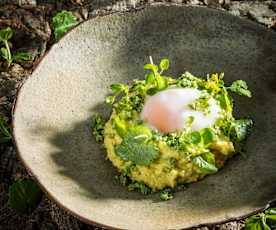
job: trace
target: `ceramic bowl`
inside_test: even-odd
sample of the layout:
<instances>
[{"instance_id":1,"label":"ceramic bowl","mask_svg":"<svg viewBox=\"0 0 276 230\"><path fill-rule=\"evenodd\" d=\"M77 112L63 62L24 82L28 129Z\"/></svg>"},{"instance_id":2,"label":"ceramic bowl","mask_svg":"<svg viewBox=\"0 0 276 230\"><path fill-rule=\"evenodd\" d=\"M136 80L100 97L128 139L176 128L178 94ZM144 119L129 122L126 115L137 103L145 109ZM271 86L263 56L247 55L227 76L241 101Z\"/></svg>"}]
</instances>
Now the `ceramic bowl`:
<instances>
[{"instance_id":1,"label":"ceramic bowl","mask_svg":"<svg viewBox=\"0 0 276 230\"><path fill-rule=\"evenodd\" d=\"M25 165L51 199L74 215L88 223L119 229L177 229L238 219L264 208L276 197L276 37L276 33L253 22L232 16L225 12L199 7L163 6L149 6L143 10L94 18L81 24L62 39L54 45L19 91L13 114L13 132L19 155ZM118 82L129 82L136 78L144 78L143 64L147 62L150 54L157 63L163 57L168 57L171 61L170 74L177 77L186 70L196 75L204 76L211 72L225 72L225 81L230 82L237 79L246 80L253 94L252 99L237 97L235 107L236 117L251 117L255 122L253 132L246 144L246 157L237 156L230 160L221 171L197 183L192 184L184 191L180 191L175 194L175 199L165 202L160 201L158 193L146 196L129 190L114 181L116 170L107 159L103 146L95 142L90 129L92 115L97 111L109 117L110 109L104 103L104 98L109 92L109 85Z\"/></svg>"}]
</instances>

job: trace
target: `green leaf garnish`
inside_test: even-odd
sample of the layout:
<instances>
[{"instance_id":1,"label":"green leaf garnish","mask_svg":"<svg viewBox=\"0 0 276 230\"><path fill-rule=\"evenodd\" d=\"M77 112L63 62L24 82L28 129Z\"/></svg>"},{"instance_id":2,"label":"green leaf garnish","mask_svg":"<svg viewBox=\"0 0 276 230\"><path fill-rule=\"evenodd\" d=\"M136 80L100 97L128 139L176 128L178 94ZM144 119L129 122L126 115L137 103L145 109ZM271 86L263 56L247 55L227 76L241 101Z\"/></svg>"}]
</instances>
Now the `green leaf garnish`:
<instances>
[{"instance_id":1,"label":"green leaf garnish","mask_svg":"<svg viewBox=\"0 0 276 230\"><path fill-rule=\"evenodd\" d=\"M151 84L155 82L155 76L153 72L150 72L146 73L146 77L145 75L146 79L146 84Z\"/></svg>"},{"instance_id":2,"label":"green leaf garnish","mask_svg":"<svg viewBox=\"0 0 276 230\"><path fill-rule=\"evenodd\" d=\"M21 179L12 184L12 185L9 189L9 198L8 202L10 206L18 212L20 213L27 214L33 211L38 205L42 197L42 192L34 181L29 179Z\"/></svg>"},{"instance_id":3,"label":"green leaf garnish","mask_svg":"<svg viewBox=\"0 0 276 230\"><path fill-rule=\"evenodd\" d=\"M73 27L78 24L77 19L73 14L72 12L63 10L55 15L52 19L52 27L54 31L55 38L58 39L61 37L68 31Z\"/></svg>"},{"instance_id":4,"label":"green leaf garnish","mask_svg":"<svg viewBox=\"0 0 276 230\"><path fill-rule=\"evenodd\" d=\"M166 78L163 77L159 75L157 75L156 78L157 86L157 90L160 91L167 88L168 86L168 84Z\"/></svg>"},{"instance_id":5,"label":"green leaf garnish","mask_svg":"<svg viewBox=\"0 0 276 230\"><path fill-rule=\"evenodd\" d=\"M213 129L209 128L205 128L200 131L201 135L201 136L203 140L204 145L207 145L215 141L216 139L216 135Z\"/></svg>"},{"instance_id":6,"label":"green leaf garnish","mask_svg":"<svg viewBox=\"0 0 276 230\"><path fill-rule=\"evenodd\" d=\"M212 174L217 172L218 170L216 166L214 164L210 163L201 156L196 156L198 157L194 157L192 161L194 165L198 167L201 171L202 172L208 174Z\"/></svg>"},{"instance_id":7,"label":"green leaf garnish","mask_svg":"<svg viewBox=\"0 0 276 230\"><path fill-rule=\"evenodd\" d=\"M237 80L235 81L234 81L230 87L228 87L229 90L239 95L244 96L250 97L252 96L250 91L249 90L246 82L242 80Z\"/></svg>"},{"instance_id":8,"label":"green leaf garnish","mask_svg":"<svg viewBox=\"0 0 276 230\"><path fill-rule=\"evenodd\" d=\"M193 103L189 104L189 107L194 110L203 112L206 116L207 115L210 113L210 108L209 101L210 97L206 95L203 95L196 99Z\"/></svg>"},{"instance_id":9,"label":"green leaf garnish","mask_svg":"<svg viewBox=\"0 0 276 230\"><path fill-rule=\"evenodd\" d=\"M129 132L123 139L122 143L116 146L115 145L115 150L118 155L124 160L126 161L130 161L135 164L140 165L148 165L159 156L159 152L157 148L153 144L145 143L145 142L148 138L149 137L145 134L140 134L140 135L135 133Z\"/></svg>"},{"instance_id":10,"label":"green leaf garnish","mask_svg":"<svg viewBox=\"0 0 276 230\"><path fill-rule=\"evenodd\" d=\"M92 127L92 133L95 138L96 141L98 142L102 142L104 139L104 130L105 122L103 118L98 114L95 114L92 120L93 120Z\"/></svg>"},{"instance_id":11,"label":"green leaf garnish","mask_svg":"<svg viewBox=\"0 0 276 230\"><path fill-rule=\"evenodd\" d=\"M233 104L231 99L229 95L225 89L224 91L216 95L216 99L219 101L220 107L228 112L230 112L231 113L233 109Z\"/></svg>"},{"instance_id":12,"label":"green leaf garnish","mask_svg":"<svg viewBox=\"0 0 276 230\"><path fill-rule=\"evenodd\" d=\"M120 136L123 137L127 132L127 126L125 121L121 119L117 116L116 116L113 121L113 122L115 129Z\"/></svg>"},{"instance_id":13,"label":"green leaf garnish","mask_svg":"<svg viewBox=\"0 0 276 230\"><path fill-rule=\"evenodd\" d=\"M116 97L112 95L113 96L107 96L105 100L105 101L107 104L111 104L112 105L115 101Z\"/></svg>"},{"instance_id":14,"label":"green leaf garnish","mask_svg":"<svg viewBox=\"0 0 276 230\"><path fill-rule=\"evenodd\" d=\"M253 125L253 121L249 119L243 119L239 120L236 120L231 123L230 127L228 132L230 133L228 135L232 141L236 141L240 142L246 139L246 138L250 132Z\"/></svg>"},{"instance_id":15,"label":"green leaf garnish","mask_svg":"<svg viewBox=\"0 0 276 230\"><path fill-rule=\"evenodd\" d=\"M187 138L188 142L194 145L198 145L197 144L201 143L202 137L200 133L201 132L195 131L191 132L191 133L187 135Z\"/></svg>"},{"instance_id":16,"label":"green leaf garnish","mask_svg":"<svg viewBox=\"0 0 276 230\"><path fill-rule=\"evenodd\" d=\"M169 189L165 189L161 191L160 195L160 199L164 201L170 200L174 198L172 190L168 188Z\"/></svg>"},{"instance_id":17,"label":"green leaf garnish","mask_svg":"<svg viewBox=\"0 0 276 230\"><path fill-rule=\"evenodd\" d=\"M129 184L128 187L129 191L137 190L138 191L145 195L152 193L151 187L150 189L147 185L143 184L145 183L137 182L133 182Z\"/></svg>"},{"instance_id":18,"label":"green leaf garnish","mask_svg":"<svg viewBox=\"0 0 276 230\"><path fill-rule=\"evenodd\" d=\"M167 59L162 59L159 66L160 66L160 68L162 72L166 70L168 70L169 66L169 60Z\"/></svg>"},{"instance_id":19,"label":"green leaf garnish","mask_svg":"<svg viewBox=\"0 0 276 230\"><path fill-rule=\"evenodd\" d=\"M128 90L128 86L123 84L112 84L111 87L111 89L115 95L117 95L121 93L121 92L125 92L125 94Z\"/></svg>"},{"instance_id":20,"label":"green leaf garnish","mask_svg":"<svg viewBox=\"0 0 276 230\"><path fill-rule=\"evenodd\" d=\"M158 69L158 66L154 65L155 64L147 63L149 64L145 64L144 67L145 70L151 70L154 74L157 73Z\"/></svg>"}]
</instances>

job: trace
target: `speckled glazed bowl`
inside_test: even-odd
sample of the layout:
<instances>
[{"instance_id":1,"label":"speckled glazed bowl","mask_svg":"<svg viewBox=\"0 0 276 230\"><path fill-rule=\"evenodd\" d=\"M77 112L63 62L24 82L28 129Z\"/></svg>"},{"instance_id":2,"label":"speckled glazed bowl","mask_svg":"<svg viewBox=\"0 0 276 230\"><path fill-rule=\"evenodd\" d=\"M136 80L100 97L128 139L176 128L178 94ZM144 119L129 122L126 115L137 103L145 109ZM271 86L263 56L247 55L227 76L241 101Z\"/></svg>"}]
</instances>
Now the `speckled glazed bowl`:
<instances>
[{"instance_id":1,"label":"speckled glazed bowl","mask_svg":"<svg viewBox=\"0 0 276 230\"><path fill-rule=\"evenodd\" d=\"M45 192L57 203L85 222L119 229L179 229L204 224L216 223L240 218L268 206L271 201L276 198L276 34L252 22L240 19L223 12L211 9L173 6L152 6L140 11L99 17L83 23L72 31L54 46L20 90L14 109L13 120L14 136L20 157L28 169L35 177ZM236 79L243 79L247 81L253 93L253 99L239 97L236 101L236 115L240 117L249 116L255 121L254 130L247 143L247 157L236 156L218 173L189 186L188 190L177 192L174 199L167 202L161 202L157 194L145 196L128 190L113 180L116 171L109 161L105 161L105 149L95 142L90 131L91 116L95 112L103 112L107 118L111 111L102 103L109 90L109 84L117 82L128 82L136 78L144 78L143 64L148 61L149 54L157 61L164 56L171 60L171 74L177 76L185 70L202 75L211 72L224 71L226 81L232 81Z\"/></svg>"}]
</instances>

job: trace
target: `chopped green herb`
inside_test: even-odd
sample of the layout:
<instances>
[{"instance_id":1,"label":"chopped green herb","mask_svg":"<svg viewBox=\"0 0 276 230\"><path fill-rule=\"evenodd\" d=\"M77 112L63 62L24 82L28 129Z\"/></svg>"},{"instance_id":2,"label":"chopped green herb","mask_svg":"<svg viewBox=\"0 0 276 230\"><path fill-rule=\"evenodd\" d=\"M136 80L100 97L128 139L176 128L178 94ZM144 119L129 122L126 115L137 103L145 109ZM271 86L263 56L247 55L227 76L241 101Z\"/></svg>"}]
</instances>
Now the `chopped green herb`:
<instances>
[{"instance_id":1,"label":"chopped green herb","mask_svg":"<svg viewBox=\"0 0 276 230\"><path fill-rule=\"evenodd\" d=\"M104 139L104 130L105 122L102 117L98 114L95 114L93 118L92 130L92 134L94 135L96 141L98 142L102 142Z\"/></svg>"},{"instance_id":2,"label":"chopped green herb","mask_svg":"<svg viewBox=\"0 0 276 230\"><path fill-rule=\"evenodd\" d=\"M78 24L77 19L73 14L72 12L63 10L55 15L52 19L52 27L54 31L55 38L58 39L60 38L66 33L73 27Z\"/></svg>"},{"instance_id":3,"label":"chopped green herb","mask_svg":"<svg viewBox=\"0 0 276 230\"><path fill-rule=\"evenodd\" d=\"M160 195L160 199L164 201L170 200L173 199L174 195L173 197L173 193L171 189L165 189L161 191Z\"/></svg>"},{"instance_id":4,"label":"chopped green herb","mask_svg":"<svg viewBox=\"0 0 276 230\"><path fill-rule=\"evenodd\" d=\"M130 183L128 186L128 189L131 191L136 190L140 192L145 195L152 193L152 192L151 188L150 188L143 183L139 182L132 182L134 183Z\"/></svg>"},{"instance_id":5,"label":"chopped green herb","mask_svg":"<svg viewBox=\"0 0 276 230\"><path fill-rule=\"evenodd\" d=\"M229 129L228 134L231 140L234 141L240 142L246 139L251 130L251 129L253 125L253 121L249 119L243 119L239 120L236 120L232 122Z\"/></svg>"},{"instance_id":6,"label":"chopped green herb","mask_svg":"<svg viewBox=\"0 0 276 230\"><path fill-rule=\"evenodd\" d=\"M198 78L194 76L190 73L189 72L185 72L179 79L177 83L177 84L179 87L188 88L198 88L199 86L202 82L203 81Z\"/></svg>"},{"instance_id":7,"label":"chopped green herb","mask_svg":"<svg viewBox=\"0 0 276 230\"><path fill-rule=\"evenodd\" d=\"M8 202L10 206L18 212L20 213L27 214L31 213L38 205L42 197L42 192L34 181L29 179L21 179L13 183L11 187L10 185L9 192L9 198Z\"/></svg>"},{"instance_id":8,"label":"chopped green herb","mask_svg":"<svg viewBox=\"0 0 276 230\"><path fill-rule=\"evenodd\" d=\"M209 101L210 97L205 95L203 96L202 96L197 99L191 104L188 106L192 109L197 111L201 111L206 115L208 115L210 112L210 108Z\"/></svg>"}]
</instances>

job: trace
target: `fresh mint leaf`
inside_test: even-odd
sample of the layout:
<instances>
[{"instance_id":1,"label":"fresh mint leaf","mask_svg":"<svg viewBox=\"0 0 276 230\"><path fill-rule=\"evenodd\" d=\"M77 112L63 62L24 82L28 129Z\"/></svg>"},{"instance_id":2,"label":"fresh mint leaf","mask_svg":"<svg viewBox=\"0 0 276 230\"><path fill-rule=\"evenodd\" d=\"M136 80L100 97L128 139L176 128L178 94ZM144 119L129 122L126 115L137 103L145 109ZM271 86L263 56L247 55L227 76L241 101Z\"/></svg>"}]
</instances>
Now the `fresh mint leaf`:
<instances>
[{"instance_id":1,"label":"fresh mint leaf","mask_svg":"<svg viewBox=\"0 0 276 230\"><path fill-rule=\"evenodd\" d=\"M42 197L42 192L34 181L29 179L21 179L13 183L9 189L9 198L8 202L10 206L18 212L24 214L28 214L32 212L38 205Z\"/></svg>"},{"instance_id":2,"label":"fresh mint leaf","mask_svg":"<svg viewBox=\"0 0 276 230\"><path fill-rule=\"evenodd\" d=\"M31 59L31 55L29 53L25 52L19 52L15 53L13 57L15 61L21 61L19 60L25 61L29 61Z\"/></svg>"},{"instance_id":3,"label":"fresh mint leaf","mask_svg":"<svg viewBox=\"0 0 276 230\"><path fill-rule=\"evenodd\" d=\"M232 84L228 89L233 92L239 95L244 96L250 97L252 96L250 91L249 90L246 82L242 80L237 80L232 83Z\"/></svg>"},{"instance_id":4,"label":"fresh mint leaf","mask_svg":"<svg viewBox=\"0 0 276 230\"><path fill-rule=\"evenodd\" d=\"M201 171L202 172L208 174L212 174L217 172L218 171L217 167L213 164L209 163L205 160L204 160L202 156L196 156L198 157L194 157L192 161L194 165L200 169Z\"/></svg>"},{"instance_id":5,"label":"fresh mint leaf","mask_svg":"<svg viewBox=\"0 0 276 230\"><path fill-rule=\"evenodd\" d=\"M55 38L58 39L61 37L68 31L73 27L78 24L77 19L73 14L72 12L63 10L55 15L52 19L52 27L54 31Z\"/></svg>"},{"instance_id":6,"label":"fresh mint leaf","mask_svg":"<svg viewBox=\"0 0 276 230\"><path fill-rule=\"evenodd\" d=\"M139 135L131 133L128 133L123 139L122 143L114 147L116 152L121 158L122 159L126 161L130 161L137 165L150 165L154 159L155 160L159 155L159 152L156 147L152 144L149 144L145 143L145 140L148 139L144 134Z\"/></svg>"},{"instance_id":7,"label":"fresh mint leaf","mask_svg":"<svg viewBox=\"0 0 276 230\"><path fill-rule=\"evenodd\" d=\"M95 114L92 120L93 121L92 126L92 134L94 135L96 142L102 142L104 139L104 128L105 124L104 120L99 114Z\"/></svg>"},{"instance_id":8,"label":"fresh mint leaf","mask_svg":"<svg viewBox=\"0 0 276 230\"><path fill-rule=\"evenodd\" d=\"M162 59L159 66L160 66L161 71L165 71L166 70L169 68L169 60L167 59Z\"/></svg>"},{"instance_id":9,"label":"fresh mint leaf","mask_svg":"<svg viewBox=\"0 0 276 230\"><path fill-rule=\"evenodd\" d=\"M7 41L11 39L13 35L13 32L11 28L9 27L5 28L0 30L0 41L5 42L3 41Z\"/></svg>"},{"instance_id":10,"label":"fresh mint leaf","mask_svg":"<svg viewBox=\"0 0 276 230\"><path fill-rule=\"evenodd\" d=\"M161 191L160 195L160 199L164 201L170 200L174 198L172 190L168 188L169 189L165 189Z\"/></svg>"}]
</instances>

